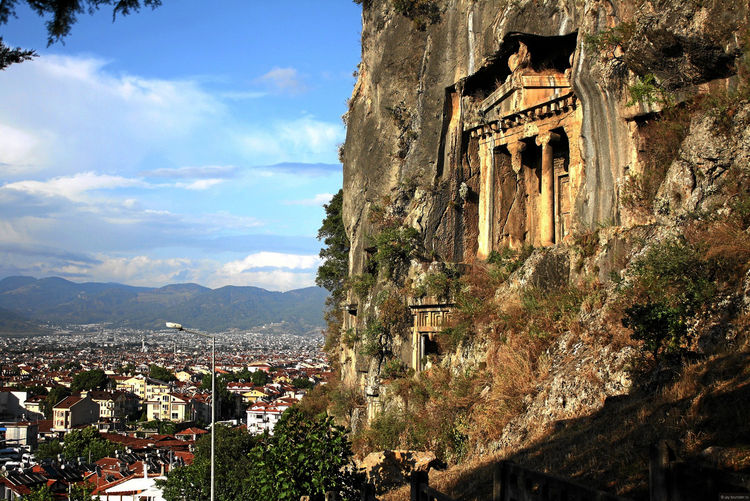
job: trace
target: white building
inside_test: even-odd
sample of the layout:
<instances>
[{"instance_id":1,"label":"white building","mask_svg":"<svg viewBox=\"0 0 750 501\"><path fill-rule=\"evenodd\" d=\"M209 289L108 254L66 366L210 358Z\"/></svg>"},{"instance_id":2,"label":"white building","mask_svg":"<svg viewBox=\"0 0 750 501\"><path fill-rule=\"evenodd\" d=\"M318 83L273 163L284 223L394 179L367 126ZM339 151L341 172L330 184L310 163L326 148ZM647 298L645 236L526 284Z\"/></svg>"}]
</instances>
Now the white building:
<instances>
[{"instance_id":1,"label":"white building","mask_svg":"<svg viewBox=\"0 0 750 501\"><path fill-rule=\"evenodd\" d=\"M247 409L247 428L249 433L254 434L261 434L266 431L273 435L273 429L283 413L290 405L283 403L278 404L274 403L258 402Z\"/></svg>"}]
</instances>

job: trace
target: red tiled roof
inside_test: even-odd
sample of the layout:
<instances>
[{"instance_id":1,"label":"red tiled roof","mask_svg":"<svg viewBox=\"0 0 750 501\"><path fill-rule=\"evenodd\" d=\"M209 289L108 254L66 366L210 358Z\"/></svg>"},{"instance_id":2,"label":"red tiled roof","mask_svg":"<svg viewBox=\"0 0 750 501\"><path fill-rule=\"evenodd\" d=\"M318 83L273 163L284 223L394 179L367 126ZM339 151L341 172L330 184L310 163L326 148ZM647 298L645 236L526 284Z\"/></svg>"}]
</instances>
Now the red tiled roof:
<instances>
[{"instance_id":1,"label":"red tiled roof","mask_svg":"<svg viewBox=\"0 0 750 501\"><path fill-rule=\"evenodd\" d=\"M70 408L74 405L83 400L80 396L69 396L64 399L60 402L54 406L54 409L65 409Z\"/></svg>"},{"instance_id":2,"label":"red tiled roof","mask_svg":"<svg viewBox=\"0 0 750 501\"><path fill-rule=\"evenodd\" d=\"M176 433L176 436L189 435L196 435L209 433L209 432L200 428L195 427L191 427L180 432Z\"/></svg>"}]
</instances>

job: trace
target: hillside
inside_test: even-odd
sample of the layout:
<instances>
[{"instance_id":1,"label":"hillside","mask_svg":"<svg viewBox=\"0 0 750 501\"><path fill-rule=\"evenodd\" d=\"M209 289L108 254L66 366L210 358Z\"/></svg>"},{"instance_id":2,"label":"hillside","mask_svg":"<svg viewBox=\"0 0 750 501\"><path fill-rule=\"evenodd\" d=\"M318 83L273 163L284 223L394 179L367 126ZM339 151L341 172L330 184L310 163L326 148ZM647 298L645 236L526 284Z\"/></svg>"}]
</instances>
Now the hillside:
<instances>
[{"instance_id":1,"label":"hillside","mask_svg":"<svg viewBox=\"0 0 750 501\"><path fill-rule=\"evenodd\" d=\"M64 324L108 323L112 325L146 329L161 329L166 321L178 321L191 328L213 331L232 329L252 329L266 324L284 322L287 331L297 333L315 332L323 326L322 313L327 291L314 287L284 292L274 292L254 287L226 287L211 289L194 284L173 284L158 288L135 287L112 283L76 283L57 277L38 279L27 277L8 277L0 281L0 319L8 332L28 331L30 321Z\"/></svg>"},{"instance_id":2,"label":"hillside","mask_svg":"<svg viewBox=\"0 0 750 501\"><path fill-rule=\"evenodd\" d=\"M491 460L505 458L637 500L648 498L649 452L661 438L669 440L677 457L734 471L750 472L749 336L750 294L750 28L747 2L587 1L363 0L362 60L345 119L343 221L351 246L345 300L339 316L329 325L328 343L340 377L331 388L329 410L351 427L359 455L387 448L431 451L451 468L434 476L445 490L459 499L487 499Z\"/></svg>"}]
</instances>

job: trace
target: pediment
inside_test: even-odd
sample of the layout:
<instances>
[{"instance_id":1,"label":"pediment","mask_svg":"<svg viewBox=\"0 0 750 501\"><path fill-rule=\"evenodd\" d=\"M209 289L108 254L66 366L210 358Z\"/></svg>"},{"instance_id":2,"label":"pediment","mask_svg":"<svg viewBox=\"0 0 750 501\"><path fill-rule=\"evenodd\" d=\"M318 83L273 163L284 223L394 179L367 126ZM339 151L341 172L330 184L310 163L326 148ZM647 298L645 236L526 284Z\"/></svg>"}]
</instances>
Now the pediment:
<instances>
[{"instance_id":1,"label":"pediment","mask_svg":"<svg viewBox=\"0 0 750 501\"><path fill-rule=\"evenodd\" d=\"M482 124L467 124L465 129L469 130L489 124L499 123L503 129L511 127L520 123L558 111L570 105L574 96L569 80L565 75L557 73L548 75L541 74L521 75L513 75L488 96L478 104L478 112L482 119Z\"/></svg>"}]
</instances>

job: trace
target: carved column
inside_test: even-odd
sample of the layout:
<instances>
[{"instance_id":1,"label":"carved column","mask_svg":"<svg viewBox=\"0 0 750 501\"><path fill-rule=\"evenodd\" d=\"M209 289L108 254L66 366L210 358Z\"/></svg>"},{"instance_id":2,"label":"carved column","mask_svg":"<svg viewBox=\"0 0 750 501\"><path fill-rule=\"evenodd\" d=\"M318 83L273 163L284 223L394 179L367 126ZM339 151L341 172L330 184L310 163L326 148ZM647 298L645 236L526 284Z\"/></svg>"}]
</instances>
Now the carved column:
<instances>
[{"instance_id":1,"label":"carved column","mask_svg":"<svg viewBox=\"0 0 750 501\"><path fill-rule=\"evenodd\" d=\"M511 165L514 172L518 175L521 169L522 165L522 161L521 154L526 148L526 143L520 141L515 142L507 144L507 148L511 154Z\"/></svg>"},{"instance_id":2,"label":"carved column","mask_svg":"<svg viewBox=\"0 0 750 501\"><path fill-rule=\"evenodd\" d=\"M479 144L480 170L480 180L478 226L478 244L477 257L481 259L486 259L491 251L492 243L492 224L494 216L494 200L495 196L494 191L494 151L495 141L492 133L482 139Z\"/></svg>"},{"instance_id":3,"label":"carved column","mask_svg":"<svg viewBox=\"0 0 750 501\"><path fill-rule=\"evenodd\" d=\"M540 238L542 246L550 246L554 244L555 233L554 228L554 171L552 142L559 140L560 136L555 133L547 132L536 137L536 144L542 147L541 191L540 204Z\"/></svg>"}]
</instances>

